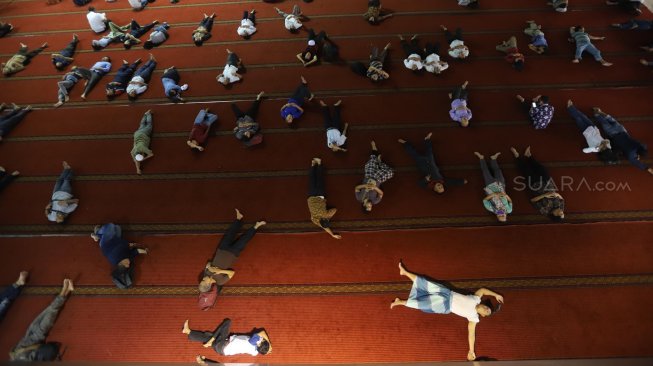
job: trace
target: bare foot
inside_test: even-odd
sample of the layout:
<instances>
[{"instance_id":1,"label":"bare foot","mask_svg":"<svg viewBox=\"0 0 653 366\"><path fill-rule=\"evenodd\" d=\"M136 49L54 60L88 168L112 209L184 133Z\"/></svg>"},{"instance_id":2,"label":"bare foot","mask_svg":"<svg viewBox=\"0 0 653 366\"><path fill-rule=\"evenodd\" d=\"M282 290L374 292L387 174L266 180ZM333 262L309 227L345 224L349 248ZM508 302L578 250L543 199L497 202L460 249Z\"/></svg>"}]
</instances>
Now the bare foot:
<instances>
[{"instance_id":1,"label":"bare foot","mask_svg":"<svg viewBox=\"0 0 653 366\"><path fill-rule=\"evenodd\" d=\"M519 153L518 152L514 147L511 147L510 150L515 158L518 158L519 157Z\"/></svg>"},{"instance_id":2,"label":"bare foot","mask_svg":"<svg viewBox=\"0 0 653 366\"><path fill-rule=\"evenodd\" d=\"M398 37L402 42L404 39L402 35L400 34L399 33Z\"/></svg>"},{"instance_id":3,"label":"bare foot","mask_svg":"<svg viewBox=\"0 0 653 366\"><path fill-rule=\"evenodd\" d=\"M321 165L321 159L319 158L313 158L312 162L313 162L317 165Z\"/></svg>"},{"instance_id":4,"label":"bare foot","mask_svg":"<svg viewBox=\"0 0 653 366\"><path fill-rule=\"evenodd\" d=\"M327 107L327 104L322 100L319 101L320 106L325 107Z\"/></svg>"},{"instance_id":5,"label":"bare foot","mask_svg":"<svg viewBox=\"0 0 653 366\"><path fill-rule=\"evenodd\" d=\"M13 176L17 176L21 173L20 172L16 170L17 171L13 171L11 175Z\"/></svg>"},{"instance_id":6,"label":"bare foot","mask_svg":"<svg viewBox=\"0 0 653 366\"><path fill-rule=\"evenodd\" d=\"M205 361L205 357L201 355L197 355L196 358L196 362L200 365L204 365L202 366L208 365Z\"/></svg>"},{"instance_id":7,"label":"bare foot","mask_svg":"<svg viewBox=\"0 0 653 366\"><path fill-rule=\"evenodd\" d=\"M72 167L65 161L63 161L62 164L64 169L69 169Z\"/></svg>"},{"instance_id":8,"label":"bare foot","mask_svg":"<svg viewBox=\"0 0 653 366\"><path fill-rule=\"evenodd\" d=\"M235 209L236 215L236 219L238 220L242 220L243 216L244 217L242 213L237 209Z\"/></svg>"},{"instance_id":9,"label":"bare foot","mask_svg":"<svg viewBox=\"0 0 653 366\"><path fill-rule=\"evenodd\" d=\"M17 284L15 285L21 286L25 285L26 282L29 274L27 271L21 271L18 279L15 283Z\"/></svg>"},{"instance_id":10,"label":"bare foot","mask_svg":"<svg viewBox=\"0 0 653 366\"><path fill-rule=\"evenodd\" d=\"M402 144L405 144L406 142L406 140L402 139L398 139L397 141Z\"/></svg>"},{"instance_id":11,"label":"bare foot","mask_svg":"<svg viewBox=\"0 0 653 366\"><path fill-rule=\"evenodd\" d=\"M462 89L465 89L467 86L469 82L467 81L465 81L462 85Z\"/></svg>"},{"instance_id":12,"label":"bare foot","mask_svg":"<svg viewBox=\"0 0 653 366\"><path fill-rule=\"evenodd\" d=\"M377 151L377 147L374 140L371 141L371 146L372 150Z\"/></svg>"},{"instance_id":13,"label":"bare foot","mask_svg":"<svg viewBox=\"0 0 653 366\"><path fill-rule=\"evenodd\" d=\"M189 320L185 320L184 325L183 323L182 333L185 334L190 334L191 330L189 326Z\"/></svg>"},{"instance_id":14,"label":"bare foot","mask_svg":"<svg viewBox=\"0 0 653 366\"><path fill-rule=\"evenodd\" d=\"M396 306L404 304L403 303L403 301L401 299L397 298L396 297L392 303L391 302L390 308L392 309Z\"/></svg>"},{"instance_id":15,"label":"bare foot","mask_svg":"<svg viewBox=\"0 0 653 366\"><path fill-rule=\"evenodd\" d=\"M307 84L307 81L304 76L301 76L301 80L303 84Z\"/></svg>"},{"instance_id":16,"label":"bare foot","mask_svg":"<svg viewBox=\"0 0 653 366\"><path fill-rule=\"evenodd\" d=\"M431 139L432 135L432 132L428 133L425 137L424 140L428 140Z\"/></svg>"},{"instance_id":17,"label":"bare foot","mask_svg":"<svg viewBox=\"0 0 653 366\"><path fill-rule=\"evenodd\" d=\"M491 159L494 160L496 160L501 153L502 152L498 152L496 153L492 155L491 154Z\"/></svg>"},{"instance_id":18,"label":"bare foot","mask_svg":"<svg viewBox=\"0 0 653 366\"><path fill-rule=\"evenodd\" d=\"M516 97L520 102L524 102L525 101L525 97L524 99L521 95L516 95Z\"/></svg>"},{"instance_id":19,"label":"bare foot","mask_svg":"<svg viewBox=\"0 0 653 366\"><path fill-rule=\"evenodd\" d=\"M478 152L474 152L475 155L481 160L485 159L484 158L484 154L483 156L482 154Z\"/></svg>"},{"instance_id":20,"label":"bare foot","mask_svg":"<svg viewBox=\"0 0 653 366\"><path fill-rule=\"evenodd\" d=\"M440 28L445 31L447 30L447 27L443 25L440 25Z\"/></svg>"},{"instance_id":21,"label":"bare foot","mask_svg":"<svg viewBox=\"0 0 653 366\"><path fill-rule=\"evenodd\" d=\"M257 222L256 222L254 226L255 229L257 229L262 226L266 225L267 223L267 222L262 220Z\"/></svg>"},{"instance_id":22,"label":"bare foot","mask_svg":"<svg viewBox=\"0 0 653 366\"><path fill-rule=\"evenodd\" d=\"M411 37L411 41L417 39L418 35L419 34L416 34Z\"/></svg>"},{"instance_id":23,"label":"bare foot","mask_svg":"<svg viewBox=\"0 0 653 366\"><path fill-rule=\"evenodd\" d=\"M263 97L264 93L264 91L261 91L257 96L257 100L259 100Z\"/></svg>"},{"instance_id":24,"label":"bare foot","mask_svg":"<svg viewBox=\"0 0 653 366\"><path fill-rule=\"evenodd\" d=\"M571 99L570 98L567 102L567 107L569 107L573 106L573 103Z\"/></svg>"},{"instance_id":25,"label":"bare foot","mask_svg":"<svg viewBox=\"0 0 653 366\"><path fill-rule=\"evenodd\" d=\"M339 106L342 102L342 100L338 100L334 105L335 106Z\"/></svg>"},{"instance_id":26,"label":"bare foot","mask_svg":"<svg viewBox=\"0 0 653 366\"><path fill-rule=\"evenodd\" d=\"M68 280L68 293L73 292L75 289L73 283L73 281L69 279Z\"/></svg>"},{"instance_id":27,"label":"bare foot","mask_svg":"<svg viewBox=\"0 0 653 366\"><path fill-rule=\"evenodd\" d=\"M405 269L405 267L404 267L402 262L400 261L398 265L400 271L400 275L406 275L407 271Z\"/></svg>"},{"instance_id":28,"label":"bare foot","mask_svg":"<svg viewBox=\"0 0 653 366\"><path fill-rule=\"evenodd\" d=\"M531 148L529 145L524 152L524 155L527 157L531 157Z\"/></svg>"}]
</instances>

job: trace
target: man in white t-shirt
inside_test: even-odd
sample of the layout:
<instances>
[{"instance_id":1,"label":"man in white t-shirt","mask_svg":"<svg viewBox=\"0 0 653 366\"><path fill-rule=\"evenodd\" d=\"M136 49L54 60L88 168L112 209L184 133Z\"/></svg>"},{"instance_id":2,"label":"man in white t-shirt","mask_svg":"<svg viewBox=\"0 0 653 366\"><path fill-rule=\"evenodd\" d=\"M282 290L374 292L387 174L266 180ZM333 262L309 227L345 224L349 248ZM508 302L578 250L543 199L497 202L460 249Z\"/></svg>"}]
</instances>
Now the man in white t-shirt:
<instances>
[{"instance_id":1,"label":"man in white t-shirt","mask_svg":"<svg viewBox=\"0 0 653 366\"><path fill-rule=\"evenodd\" d=\"M334 105L334 115L331 114L328 106L324 101L320 100L320 104L323 110L324 118L324 126L326 131L327 141L327 146L334 152L340 151L344 152L348 151L343 147L347 139L346 135L348 124L345 124L344 129L342 129L342 124L340 114L340 106L342 101L338 100Z\"/></svg>"},{"instance_id":2,"label":"man in white t-shirt","mask_svg":"<svg viewBox=\"0 0 653 366\"><path fill-rule=\"evenodd\" d=\"M105 13L99 13L95 12L95 8L91 6L88 8L89 12L87 14L87 19L92 30L96 33L102 33L106 30L107 26L108 20Z\"/></svg>"},{"instance_id":3,"label":"man in white t-shirt","mask_svg":"<svg viewBox=\"0 0 653 366\"><path fill-rule=\"evenodd\" d=\"M233 83L240 81L243 76L237 73L242 64L241 59L234 53L227 48L228 57L222 73L217 76L216 79L218 82L226 86Z\"/></svg>"},{"instance_id":4,"label":"man in white t-shirt","mask_svg":"<svg viewBox=\"0 0 653 366\"><path fill-rule=\"evenodd\" d=\"M255 9L249 12L244 10L243 20L242 18L240 25L237 30L238 35L246 39L249 39L251 35L255 33L257 30L255 26Z\"/></svg>"},{"instance_id":5,"label":"man in white t-shirt","mask_svg":"<svg viewBox=\"0 0 653 366\"><path fill-rule=\"evenodd\" d=\"M439 45L435 44L427 43L425 50L426 57L423 62L423 65L427 72L435 74L439 74L443 71L449 68L449 66L447 62L442 61L439 55Z\"/></svg>"},{"instance_id":6,"label":"man in white t-shirt","mask_svg":"<svg viewBox=\"0 0 653 366\"><path fill-rule=\"evenodd\" d=\"M295 32L303 26L301 19L303 15L299 5L294 5L292 13L288 14L275 7L278 14L284 18L284 25L286 29L292 32Z\"/></svg>"},{"instance_id":7,"label":"man in white t-shirt","mask_svg":"<svg viewBox=\"0 0 653 366\"><path fill-rule=\"evenodd\" d=\"M451 57L459 59L463 59L469 57L469 49L464 43L462 35L462 28L456 28L455 33L451 33L445 25L441 25L441 29L444 29L446 39L449 44L449 48L448 53Z\"/></svg>"},{"instance_id":8,"label":"man in white t-shirt","mask_svg":"<svg viewBox=\"0 0 653 366\"><path fill-rule=\"evenodd\" d=\"M214 349L216 353L226 356L242 354L247 354L253 356L270 354L272 350L268 335L264 329L250 334L230 334L229 329L232 321L228 318L223 320L214 332L190 330L188 319L184 322L182 333L187 334L189 340L202 342L205 347Z\"/></svg>"},{"instance_id":9,"label":"man in white t-shirt","mask_svg":"<svg viewBox=\"0 0 653 366\"><path fill-rule=\"evenodd\" d=\"M63 165L64 170L56 182L51 198L51 200L45 208L45 214L49 221L59 223L63 223L67 216L77 209L79 200L74 198L73 198L71 182L73 175L72 167L64 160Z\"/></svg>"},{"instance_id":10,"label":"man in white t-shirt","mask_svg":"<svg viewBox=\"0 0 653 366\"><path fill-rule=\"evenodd\" d=\"M406 270L400 261L399 266L400 274L409 278L414 283L408 298L404 300L397 298L390 305L391 309L396 306L400 305L420 310L427 313L444 314L452 313L468 319L468 336L469 348L467 359L471 361L476 360L475 349L475 332L476 324L480 321L480 317L486 317L492 315L493 310L490 306L481 303L482 296L493 296L499 304L503 304L504 300L502 296L488 289L484 288L479 289L472 295L465 295L455 292L444 286L438 283L430 281L423 277L410 272ZM499 305L494 312L499 311Z\"/></svg>"},{"instance_id":11,"label":"man in white t-shirt","mask_svg":"<svg viewBox=\"0 0 653 366\"><path fill-rule=\"evenodd\" d=\"M420 71L423 67L422 54L422 50L418 46L417 35L415 35L411 38L409 42L404 39L402 35L399 35L401 45L406 57L403 62L405 67L410 70L415 71Z\"/></svg>"}]
</instances>

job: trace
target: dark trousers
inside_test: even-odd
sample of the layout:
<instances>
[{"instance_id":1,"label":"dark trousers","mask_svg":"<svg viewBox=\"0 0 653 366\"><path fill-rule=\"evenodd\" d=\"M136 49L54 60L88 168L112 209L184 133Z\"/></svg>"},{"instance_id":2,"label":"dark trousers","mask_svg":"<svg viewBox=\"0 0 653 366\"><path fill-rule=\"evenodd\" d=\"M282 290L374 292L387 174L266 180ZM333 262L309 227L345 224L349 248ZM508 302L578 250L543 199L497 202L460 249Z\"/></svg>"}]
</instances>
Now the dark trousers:
<instances>
[{"instance_id":1,"label":"dark trousers","mask_svg":"<svg viewBox=\"0 0 653 366\"><path fill-rule=\"evenodd\" d=\"M10 184L16 177L10 173L5 171L0 171L0 192ZM1 317L0 315L0 319L1 321Z\"/></svg>"},{"instance_id":2,"label":"dark trousers","mask_svg":"<svg viewBox=\"0 0 653 366\"><path fill-rule=\"evenodd\" d=\"M256 23L255 13L250 13L250 12L246 10L243 15L243 19L247 19L251 20L255 25Z\"/></svg>"},{"instance_id":3,"label":"dark trousers","mask_svg":"<svg viewBox=\"0 0 653 366\"><path fill-rule=\"evenodd\" d=\"M425 154L419 154L413 146L408 142L403 144L406 151L413 159L417 165L418 169L422 174L431 176L431 180L441 180L442 178L439 169L435 163L433 152L432 143L430 139L424 141Z\"/></svg>"},{"instance_id":4,"label":"dark trousers","mask_svg":"<svg viewBox=\"0 0 653 366\"><path fill-rule=\"evenodd\" d=\"M224 319L220 325L212 332L204 331L198 331L192 330L188 336L188 340L204 343L208 342L211 338L215 338L213 345L214 350L219 354L223 354L223 350L228 340L229 336L229 331L231 323L231 319Z\"/></svg>"},{"instance_id":5,"label":"dark trousers","mask_svg":"<svg viewBox=\"0 0 653 366\"><path fill-rule=\"evenodd\" d=\"M303 83L301 83L295 90L290 99L294 99L300 107L304 104L304 101L310 98L312 93L311 92L307 85Z\"/></svg>"},{"instance_id":6,"label":"dark trousers","mask_svg":"<svg viewBox=\"0 0 653 366\"><path fill-rule=\"evenodd\" d=\"M460 86L459 86L455 88L452 93L452 99L460 99L467 100L468 98L468 93L466 89L464 89Z\"/></svg>"},{"instance_id":7,"label":"dark trousers","mask_svg":"<svg viewBox=\"0 0 653 366\"><path fill-rule=\"evenodd\" d=\"M445 37L448 43L450 43L454 41L454 40L458 40L463 41L462 33L462 29L458 27L456 29L454 34L451 33L449 29L445 30Z\"/></svg>"},{"instance_id":8,"label":"dark trousers","mask_svg":"<svg viewBox=\"0 0 653 366\"><path fill-rule=\"evenodd\" d=\"M504 187L506 186L505 179L500 168L496 159L490 159L490 165L492 172L488 169L487 163L484 159L480 159L480 166L483 174L484 182L486 186L491 184L495 182L500 182Z\"/></svg>"},{"instance_id":9,"label":"dark trousers","mask_svg":"<svg viewBox=\"0 0 653 366\"><path fill-rule=\"evenodd\" d=\"M134 74L136 69L140 63L140 61L136 61L136 62L130 65L123 64L119 69L114 77L114 82L119 82L124 89Z\"/></svg>"},{"instance_id":10,"label":"dark trousers","mask_svg":"<svg viewBox=\"0 0 653 366\"><path fill-rule=\"evenodd\" d=\"M574 120L577 126L581 132L585 131L588 127L595 126L593 122L584 114L580 111L573 105L568 107L568 111L571 116Z\"/></svg>"},{"instance_id":11,"label":"dark trousers","mask_svg":"<svg viewBox=\"0 0 653 366\"><path fill-rule=\"evenodd\" d=\"M142 77L145 83L149 83L152 74L157 65L156 61L152 60L148 60L145 64L140 67L135 73L134 76L138 76Z\"/></svg>"},{"instance_id":12,"label":"dark trousers","mask_svg":"<svg viewBox=\"0 0 653 366\"><path fill-rule=\"evenodd\" d=\"M309 197L316 196L326 196L325 186L324 179L324 174L323 169L321 165L315 165L310 167L309 174L309 182L308 195Z\"/></svg>"},{"instance_id":13,"label":"dark trousers","mask_svg":"<svg viewBox=\"0 0 653 366\"><path fill-rule=\"evenodd\" d=\"M201 21L199 25L200 27L204 27L207 31L209 33L211 32L214 19L211 17L206 17Z\"/></svg>"},{"instance_id":14,"label":"dark trousers","mask_svg":"<svg viewBox=\"0 0 653 366\"><path fill-rule=\"evenodd\" d=\"M373 6L377 7L381 6L380 0L368 0L368 7Z\"/></svg>"},{"instance_id":15,"label":"dark trousers","mask_svg":"<svg viewBox=\"0 0 653 366\"><path fill-rule=\"evenodd\" d=\"M83 92L84 95L88 95L89 92L97 85L100 80L104 75L104 73L93 70L91 70L90 77Z\"/></svg>"},{"instance_id":16,"label":"dark trousers","mask_svg":"<svg viewBox=\"0 0 653 366\"><path fill-rule=\"evenodd\" d=\"M7 135L12 129L16 127L16 125L22 121L22 120L29 111L25 109L17 109L4 116L0 117L0 136L3 137Z\"/></svg>"},{"instance_id":17,"label":"dark trousers","mask_svg":"<svg viewBox=\"0 0 653 366\"><path fill-rule=\"evenodd\" d=\"M253 238L256 233L256 229L253 227L249 228L246 232L236 239L236 236L242 227L242 220L235 220L230 226L220 241L218 248L222 250L228 251L232 253L236 256L238 256L246 246L249 241Z\"/></svg>"},{"instance_id":18,"label":"dark trousers","mask_svg":"<svg viewBox=\"0 0 653 366\"><path fill-rule=\"evenodd\" d=\"M379 51L378 47L374 46L371 48L370 61L378 61L382 63L383 64L385 59L387 55L387 49L384 49L379 55Z\"/></svg>"},{"instance_id":19,"label":"dark trousers","mask_svg":"<svg viewBox=\"0 0 653 366\"><path fill-rule=\"evenodd\" d=\"M71 57L74 55L77 45L79 41L77 39L73 39L63 50L59 52L60 55L66 57Z\"/></svg>"},{"instance_id":20,"label":"dark trousers","mask_svg":"<svg viewBox=\"0 0 653 366\"><path fill-rule=\"evenodd\" d=\"M436 54L439 55L439 52L440 44L436 42L437 43L427 43L425 48L426 54L427 56L432 54Z\"/></svg>"},{"instance_id":21,"label":"dark trousers","mask_svg":"<svg viewBox=\"0 0 653 366\"><path fill-rule=\"evenodd\" d=\"M309 29L308 40L314 40L316 43L316 45L320 45L324 40L326 38L326 34L325 31L322 31L316 35L315 31L313 29Z\"/></svg>"},{"instance_id":22,"label":"dark trousers","mask_svg":"<svg viewBox=\"0 0 653 366\"><path fill-rule=\"evenodd\" d=\"M232 52L228 54L227 61L226 63L229 65L239 67L240 60L239 56L235 53Z\"/></svg>"},{"instance_id":23,"label":"dark trousers","mask_svg":"<svg viewBox=\"0 0 653 366\"><path fill-rule=\"evenodd\" d=\"M167 78L171 79L176 83L174 84L178 84L180 79L180 76L176 68L171 68L167 70L166 70L162 76L161 78Z\"/></svg>"},{"instance_id":24,"label":"dark trousers","mask_svg":"<svg viewBox=\"0 0 653 366\"><path fill-rule=\"evenodd\" d=\"M39 54L41 52L46 48L44 47L40 47L34 50L30 51L29 51L27 47L21 47L19 51L18 50L18 54L25 56L27 58L23 61L23 65L28 65L32 58Z\"/></svg>"},{"instance_id":25,"label":"dark trousers","mask_svg":"<svg viewBox=\"0 0 653 366\"><path fill-rule=\"evenodd\" d=\"M141 26L134 20L131 21L130 30L130 34L136 38L140 38L142 36L154 27L157 24L151 23L145 26Z\"/></svg>"},{"instance_id":26,"label":"dark trousers","mask_svg":"<svg viewBox=\"0 0 653 366\"><path fill-rule=\"evenodd\" d=\"M419 47L417 38L410 41L410 42L405 40L401 40L401 45L406 57L408 57L412 54L416 54L420 56L424 56L422 55L422 51Z\"/></svg>"},{"instance_id":27,"label":"dark trousers","mask_svg":"<svg viewBox=\"0 0 653 366\"><path fill-rule=\"evenodd\" d=\"M11 304L19 295L22 289L22 286L11 285L4 289L4 290L0 295L0 321L3 319Z\"/></svg>"},{"instance_id":28,"label":"dark trousers","mask_svg":"<svg viewBox=\"0 0 653 366\"><path fill-rule=\"evenodd\" d=\"M231 104L232 109L237 119L247 116L251 117L255 121L257 116L260 104L260 100L255 100L247 111L243 113L235 103Z\"/></svg>"},{"instance_id":29,"label":"dark trousers","mask_svg":"<svg viewBox=\"0 0 653 366\"><path fill-rule=\"evenodd\" d=\"M521 175L527 180L526 183L531 191L539 191L546 187L551 178L546 168L535 159L536 158L521 156L516 159L516 165Z\"/></svg>"},{"instance_id":30,"label":"dark trousers","mask_svg":"<svg viewBox=\"0 0 653 366\"><path fill-rule=\"evenodd\" d=\"M63 191L72 194L72 189L71 182L74 174L72 169L68 168L63 170L63 171L58 178L53 189L53 194L58 191Z\"/></svg>"},{"instance_id":31,"label":"dark trousers","mask_svg":"<svg viewBox=\"0 0 653 366\"><path fill-rule=\"evenodd\" d=\"M324 119L324 126L325 130L334 129L341 130L341 109L339 105L334 107L334 111L333 115L331 114L328 106L322 107Z\"/></svg>"}]
</instances>

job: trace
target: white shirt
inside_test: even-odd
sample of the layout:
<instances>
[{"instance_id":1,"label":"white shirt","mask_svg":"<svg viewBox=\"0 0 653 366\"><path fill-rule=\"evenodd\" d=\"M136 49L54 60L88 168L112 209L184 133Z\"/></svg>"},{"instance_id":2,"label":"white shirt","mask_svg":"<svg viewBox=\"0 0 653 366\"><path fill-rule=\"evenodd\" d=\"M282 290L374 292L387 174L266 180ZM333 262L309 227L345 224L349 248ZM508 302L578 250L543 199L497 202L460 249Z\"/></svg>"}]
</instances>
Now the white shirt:
<instances>
[{"instance_id":1,"label":"white shirt","mask_svg":"<svg viewBox=\"0 0 653 366\"><path fill-rule=\"evenodd\" d=\"M463 55L463 57L468 57L469 53L469 49L465 46L463 41L459 40L455 40L450 44L450 48L448 52L450 56L456 58L460 58L460 55ZM455 47L459 46L464 46L465 47L455 48Z\"/></svg>"},{"instance_id":2,"label":"white shirt","mask_svg":"<svg viewBox=\"0 0 653 366\"><path fill-rule=\"evenodd\" d=\"M140 0L128 0L129 4L135 9L139 9L143 8L142 3Z\"/></svg>"},{"instance_id":3,"label":"white shirt","mask_svg":"<svg viewBox=\"0 0 653 366\"><path fill-rule=\"evenodd\" d=\"M583 149L583 153L595 153L599 151L598 147L604 140L601 135L600 130L595 126L589 126L582 132L586 140L588 147ZM607 148L611 148L609 140L607 140Z\"/></svg>"},{"instance_id":4,"label":"white shirt","mask_svg":"<svg viewBox=\"0 0 653 366\"><path fill-rule=\"evenodd\" d=\"M403 63L407 69L413 70L413 67L415 67L415 70L421 70L423 67L420 56L416 54L410 54L408 58L404 59Z\"/></svg>"},{"instance_id":5,"label":"white shirt","mask_svg":"<svg viewBox=\"0 0 653 366\"><path fill-rule=\"evenodd\" d=\"M347 137L341 134L341 132L336 128L331 128L326 131L327 139L327 147L330 147L329 148L334 145L339 147L340 146L344 145L345 141L346 141Z\"/></svg>"},{"instance_id":6,"label":"white shirt","mask_svg":"<svg viewBox=\"0 0 653 366\"><path fill-rule=\"evenodd\" d=\"M424 67L428 72L433 73L439 73L445 70L449 67L448 63L442 62L439 55L434 53L427 56L424 63Z\"/></svg>"},{"instance_id":7,"label":"white shirt","mask_svg":"<svg viewBox=\"0 0 653 366\"><path fill-rule=\"evenodd\" d=\"M106 29L106 25L104 22L106 19L106 14L104 13L99 13L91 11L87 13L87 17L89 24L91 28L94 32L99 33L104 32Z\"/></svg>"},{"instance_id":8,"label":"white shirt","mask_svg":"<svg viewBox=\"0 0 653 366\"><path fill-rule=\"evenodd\" d=\"M219 81L222 81L226 79L228 84L239 81L241 79L237 74L238 69L236 66L232 65L226 64L224 68L223 72L219 78Z\"/></svg>"},{"instance_id":9,"label":"white shirt","mask_svg":"<svg viewBox=\"0 0 653 366\"><path fill-rule=\"evenodd\" d=\"M480 304L481 298L475 295L464 295L451 291L451 312L462 317L466 318L468 321L478 323L479 321L479 315L476 311L476 305Z\"/></svg>"},{"instance_id":10,"label":"white shirt","mask_svg":"<svg viewBox=\"0 0 653 366\"><path fill-rule=\"evenodd\" d=\"M229 340L227 344L223 349L224 356L228 356L240 354L248 354L252 356L257 356L258 352L255 345L250 344L249 341L250 337L246 335L232 335Z\"/></svg>"},{"instance_id":11,"label":"white shirt","mask_svg":"<svg viewBox=\"0 0 653 366\"><path fill-rule=\"evenodd\" d=\"M301 22L296 16L292 15L288 15L285 19L284 23L287 30L298 29L302 27L302 23Z\"/></svg>"},{"instance_id":12,"label":"white shirt","mask_svg":"<svg viewBox=\"0 0 653 366\"><path fill-rule=\"evenodd\" d=\"M241 21L241 25L238 27L237 32L241 37L249 36L255 33L257 30L253 22L249 19L242 19Z\"/></svg>"},{"instance_id":13,"label":"white shirt","mask_svg":"<svg viewBox=\"0 0 653 366\"><path fill-rule=\"evenodd\" d=\"M73 212L78 206L78 204L63 204L59 201L65 200L72 199L73 195L67 192L63 191L55 191L52 196L52 205L50 213L48 215L48 219L51 221L56 222L56 218L57 212L62 212L66 214Z\"/></svg>"},{"instance_id":14,"label":"white shirt","mask_svg":"<svg viewBox=\"0 0 653 366\"><path fill-rule=\"evenodd\" d=\"M132 91L135 91L137 95L144 93L147 90L148 86L143 78L139 76L134 76L131 80L126 89L126 91L129 95ZM144 85L140 85L139 83L144 83Z\"/></svg>"}]
</instances>

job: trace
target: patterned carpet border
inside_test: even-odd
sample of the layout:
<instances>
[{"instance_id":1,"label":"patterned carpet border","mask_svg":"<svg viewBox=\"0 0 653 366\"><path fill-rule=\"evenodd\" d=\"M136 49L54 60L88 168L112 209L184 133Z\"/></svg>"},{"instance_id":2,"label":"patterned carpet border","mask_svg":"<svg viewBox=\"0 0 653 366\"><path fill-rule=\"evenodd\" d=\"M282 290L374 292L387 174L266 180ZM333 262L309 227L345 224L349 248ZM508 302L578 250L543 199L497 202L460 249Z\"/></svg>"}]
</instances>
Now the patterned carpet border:
<instances>
[{"instance_id":1,"label":"patterned carpet border","mask_svg":"<svg viewBox=\"0 0 653 366\"><path fill-rule=\"evenodd\" d=\"M411 229L453 227L469 227L498 226L496 219L489 215L481 216L401 218L378 220L360 220L338 221L333 224L333 228L338 231L357 231ZM120 224L126 232L143 235L168 234L191 234L225 232L230 223L179 224ZM95 224L90 225L79 224L62 226L48 225L6 225L0 226L0 237L55 235L87 235L92 232ZM653 211L613 211L608 212L566 213L566 224L576 224L596 222L653 221ZM303 222L270 222L266 225L265 232L270 233L294 233L317 232L317 227L309 221ZM509 223L500 225L506 227L515 225L534 224L547 224L551 222L541 215L512 215Z\"/></svg>"},{"instance_id":2,"label":"patterned carpet border","mask_svg":"<svg viewBox=\"0 0 653 366\"><path fill-rule=\"evenodd\" d=\"M645 285L653 285L653 274L635 274L631 275L591 276L496 279L485 280L477 279L446 281L455 288L469 290L473 290L483 287L514 290L549 288L586 287L599 287ZM370 295L406 292L410 291L412 285L408 282L390 282L386 283L320 284L316 285L261 285L239 286L225 286L222 291L221 296L245 296L342 295L354 294L359 295ZM75 294L85 296L197 296L198 291L196 286L138 286L128 290L122 290L112 286L76 286ZM30 295L52 295L58 293L59 286L29 286L24 289L23 294Z\"/></svg>"}]
</instances>

